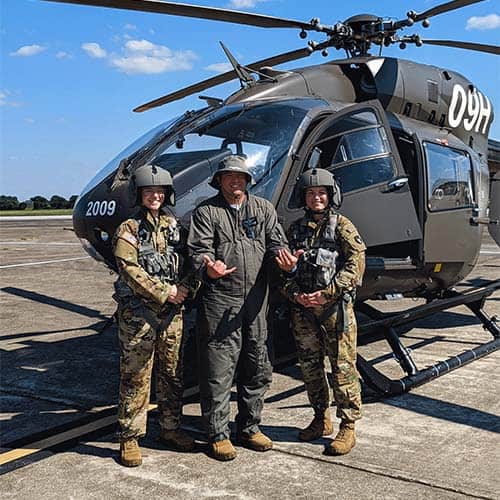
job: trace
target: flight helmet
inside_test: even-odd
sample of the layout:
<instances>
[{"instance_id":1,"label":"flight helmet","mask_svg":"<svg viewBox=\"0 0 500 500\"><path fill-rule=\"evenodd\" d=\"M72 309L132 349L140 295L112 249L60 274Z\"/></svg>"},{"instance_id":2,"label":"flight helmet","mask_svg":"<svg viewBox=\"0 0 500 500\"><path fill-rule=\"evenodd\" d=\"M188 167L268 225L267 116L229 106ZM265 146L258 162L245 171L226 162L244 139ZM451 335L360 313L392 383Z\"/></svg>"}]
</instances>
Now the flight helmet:
<instances>
[{"instance_id":1,"label":"flight helmet","mask_svg":"<svg viewBox=\"0 0 500 500\"><path fill-rule=\"evenodd\" d=\"M209 181L209 185L218 190L220 186L219 181L219 176L224 173L229 172L237 172L245 174L247 178L247 182L253 185L254 183L253 177L246 164L244 156L234 155L227 156L219 162L217 170Z\"/></svg>"},{"instance_id":2,"label":"flight helmet","mask_svg":"<svg viewBox=\"0 0 500 500\"><path fill-rule=\"evenodd\" d=\"M329 205L336 209L340 208L342 201L342 194L339 186L333 174L327 170L319 168L314 168L304 172L299 178L295 188L296 204L297 207L306 207L305 196L305 190L310 187L317 187L322 186L326 188L328 192Z\"/></svg>"},{"instance_id":3,"label":"flight helmet","mask_svg":"<svg viewBox=\"0 0 500 500\"><path fill-rule=\"evenodd\" d=\"M141 189L144 187L155 186L161 186L165 187L165 199L164 204L166 205L175 206L175 192L171 175L168 171L159 166L152 164L147 164L138 168L134 173L132 178L136 189L136 205L142 205Z\"/></svg>"}]
</instances>

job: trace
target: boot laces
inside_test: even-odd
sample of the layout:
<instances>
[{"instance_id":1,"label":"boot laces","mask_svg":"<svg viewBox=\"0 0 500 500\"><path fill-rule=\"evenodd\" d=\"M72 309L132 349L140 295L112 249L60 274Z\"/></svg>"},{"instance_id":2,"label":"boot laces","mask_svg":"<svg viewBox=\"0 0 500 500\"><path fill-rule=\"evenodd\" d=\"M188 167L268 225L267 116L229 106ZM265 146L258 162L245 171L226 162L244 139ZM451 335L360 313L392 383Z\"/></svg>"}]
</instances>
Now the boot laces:
<instances>
[{"instance_id":1,"label":"boot laces","mask_svg":"<svg viewBox=\"0 0 500 500\"><path fill-rule=\"evenodd\" d=\"M343 441L341 442L347 441L348 437L350 432L352 432L352 429L346 426L341 426L337 435L335 438L335 441Z\"/></svg>"},{"instance_id":2,"label":"boot laces","mask_svg":"<svg viewBox=\"0 0 500 500\"><path fill-rule=\"evenodd\" d=\"M136 448L137 444L135 440L126 440L128 441L124 441L123 446L126 449L131 449Z\"/></svg>"}]
</instances>

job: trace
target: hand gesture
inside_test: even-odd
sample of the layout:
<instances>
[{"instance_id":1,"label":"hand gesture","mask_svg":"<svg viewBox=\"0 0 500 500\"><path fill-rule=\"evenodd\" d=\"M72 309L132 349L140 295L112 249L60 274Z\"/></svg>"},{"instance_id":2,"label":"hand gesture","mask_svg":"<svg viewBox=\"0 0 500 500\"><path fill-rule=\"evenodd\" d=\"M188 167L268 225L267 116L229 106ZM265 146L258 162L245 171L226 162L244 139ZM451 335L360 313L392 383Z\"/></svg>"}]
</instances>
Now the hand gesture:
<instances>
[{"instance_id":1,"label":"hand gesture","mask_svg":"<svg viewBox=\"0 0 500 500\"><path fill-rule=\"evenodd\" d=\"M328 301L321 291L317 291L309 294L303 293L297 294L295 297L295 301L301 305L307 308L317 307L323 305Z\"/></svg>"},{"instance_id":2,"label":"hand gesture","mask_svg":"<svg viewBox=\"0 0 500 500\"><path fill-rule=\"evenodd\" d=\"M178 285L173 284L172 286L171 284L171 290L169 295L167 299L168 302L178 305L182 304L183 302L186 298L188 294L188 289L182 285L176 286Z\"/></svg>"},{"instance_id":3,"label":"hand gesture","mask_svg":"<svg viewBox=\"0 0 500 500\"><path fill-rule=\"evenodd\" d=\"M228 269L226 265L223 261L218 260L212 261L210 257L206 255L203 256L206 266L207 274L209 278L214 279L218 279L230 274L236 270L236 266Z\"/></svg>"},{"instance_id":4,"label":"hand gesture","mask_svg":"<svg viewBox=\"0 0 500 500\"><path fill-rule=\"evenodd\" d=\"M278 254L276 258L276 261L280 269L286 272L291 272L295 267L297 263L299 258L304 252L304 250L299 250L295 251L293 256L287 248L281 248L278 250Z\"/></svg>"}]
</instances>

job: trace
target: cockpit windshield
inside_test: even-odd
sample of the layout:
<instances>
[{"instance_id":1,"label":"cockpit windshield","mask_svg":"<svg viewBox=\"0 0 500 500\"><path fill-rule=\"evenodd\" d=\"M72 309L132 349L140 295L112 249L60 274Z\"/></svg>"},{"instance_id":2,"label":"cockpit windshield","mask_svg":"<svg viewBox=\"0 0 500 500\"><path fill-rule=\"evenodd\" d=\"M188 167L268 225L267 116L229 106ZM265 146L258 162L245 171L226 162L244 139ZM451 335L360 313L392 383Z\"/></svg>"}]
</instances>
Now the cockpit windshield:
<instances>
[{"instance_id":1,"label":"cockpit windshield","mask_svg":"<svg viewBox=\"0 0 500 500\"><path fill-rule=\"evenodd\" d=\"M215 172L220 161L227 155L236 154L244 156L254 178L255 184L251 189L253 193L271 200L277 181L281 173L293 140L307 113L312 108L325 105L324 101L312 99L297 99L288 101L270 102L254 105L237 104L224 107L201 120L194 122L192 127L179 131L171 136L158 148L150 161L160 165L169 171L173 175L177 198L176 212L181 216L190 211L199 201L214 194L215 190L208 185L207 180Z\"/></svg>"},{"instance_id":2,"label":"cockpit windshield","mask_svg":"<svg viewBox=\"0 0 500 500\"><path fill-rule=\"evenodd\" d=\"M161 135L174 124L178 122L179 118L178 116L154 128L136 140L122 151L92 178L90 182L86 185L81 194L83 196L112 173L116 171L121 160L128 157L155 138Z\"/></svg>"}]
</instances>

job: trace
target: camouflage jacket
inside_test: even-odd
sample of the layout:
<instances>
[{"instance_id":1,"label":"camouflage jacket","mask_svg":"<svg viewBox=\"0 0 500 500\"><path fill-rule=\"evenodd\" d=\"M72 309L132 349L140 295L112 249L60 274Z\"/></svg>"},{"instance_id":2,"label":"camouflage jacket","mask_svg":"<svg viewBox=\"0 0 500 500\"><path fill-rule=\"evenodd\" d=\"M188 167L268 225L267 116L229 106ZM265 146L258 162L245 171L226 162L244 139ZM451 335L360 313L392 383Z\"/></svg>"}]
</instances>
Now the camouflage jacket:
<instances>
[{"instance_id":1,"label":"camouflage jacket","mask_svg":"<svg viewBox=\"0 0 500 500\"><path fill-rule=\"evenodd\" d=\"M113 239L113 251L116 259L119 275L115 288L119 299L127 299L134 295L142 299L148 305L163 305L171 293L172 285L179 282L184 269L182 254L185 250L185 236L175 217L161 213L159 219L155 221L149 210L141 209L136 216L123 222L118 228Z\"/></svg>"},{"instance_id":2,"label":"camouflage jacket","mask_svg":"<svg viewBox=\"0 0 500 500\"><path fill-rule=\"evenodd\" d=\"M321 220L315 222L309 212L302 218L292 223L287 233L291 251L302 250L306 251L299 259L295 271L285 278L284 290L286 295L291 299L298 293L310 293L321 289L327 300L335 300L344 293L354 291L361 283L365 267L365 253L366 247L353 223L346 217L330 209Z\"/></svg>"}]
</instances>

